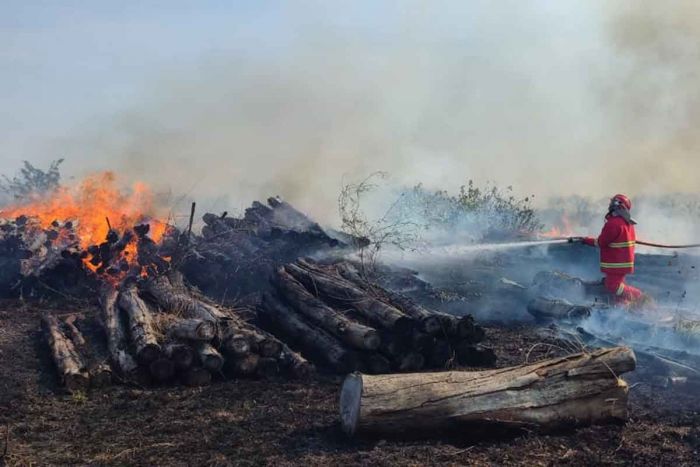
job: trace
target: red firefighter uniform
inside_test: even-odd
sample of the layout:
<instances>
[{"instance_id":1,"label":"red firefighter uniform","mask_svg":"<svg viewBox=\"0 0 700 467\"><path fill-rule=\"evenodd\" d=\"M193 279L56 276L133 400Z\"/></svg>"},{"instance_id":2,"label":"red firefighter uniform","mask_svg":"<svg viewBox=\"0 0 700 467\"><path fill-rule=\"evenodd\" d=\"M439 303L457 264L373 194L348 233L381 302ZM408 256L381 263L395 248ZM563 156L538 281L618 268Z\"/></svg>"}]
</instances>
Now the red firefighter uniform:
<instances>
[{"instance_id":1,"label":"red firefighter uniform","mask_svg":"<svg viewBox=\"0 0 700 467\"><path fill-rule=\"evenodd\" d=\"M625 283L625 276L634 272L635 247L636 237L634 222L610 213L606 217L606 221L598 239L589 237L583 239L583 243L592 246L597 246L600 250L600 269L605 275L604 283L607 290L614 295L616 303L630 304L640 300L644 295L640 290Z\"/></svg>"}]
</instances>

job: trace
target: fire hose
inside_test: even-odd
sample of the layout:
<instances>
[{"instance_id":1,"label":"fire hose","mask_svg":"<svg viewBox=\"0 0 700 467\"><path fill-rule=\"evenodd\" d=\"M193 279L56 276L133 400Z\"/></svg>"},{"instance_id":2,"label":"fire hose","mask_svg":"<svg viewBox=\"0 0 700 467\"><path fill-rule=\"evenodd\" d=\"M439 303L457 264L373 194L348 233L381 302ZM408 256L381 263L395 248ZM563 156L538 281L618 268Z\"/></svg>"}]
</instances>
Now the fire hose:
<instances>
[{"instance_id":1,"label":"fire hose","mask_svg":"<svg viewBox=\"0 0 700 467\"><path fill-rule=\"evenodd\" d=\"M679 249L696 248L700 247L700 243L692 244L676 245L672 245L656 243L639 240L636 240L635 243L639 245L665 249ZM577 243L582 241L584 237L569 237L565 239L572 243Z\"/></svg>"}]
</instances>

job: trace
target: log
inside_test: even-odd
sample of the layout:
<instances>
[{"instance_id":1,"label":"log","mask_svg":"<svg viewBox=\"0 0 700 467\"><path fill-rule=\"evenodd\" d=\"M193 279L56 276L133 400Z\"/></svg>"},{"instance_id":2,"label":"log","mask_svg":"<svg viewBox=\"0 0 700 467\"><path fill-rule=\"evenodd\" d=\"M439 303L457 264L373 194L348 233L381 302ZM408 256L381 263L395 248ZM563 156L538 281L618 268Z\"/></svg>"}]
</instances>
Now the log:
<instances>
[{"instance_id":1,"label":"log","mask_svg":"<svg viewBox=\"0 0 700 467\"><path fill-rule=\"evenodd\" d=\"M270 378L274 377L278 375L280 370L278 360L274 358L260 358L256 370L256 374L261 377L266 378Z\"/></svg>"},{"instance_id":2,"label":"log","mask_svg":"<svg viewBox=\"0 0 700 467\"><path fill-rule=\"evenodd\" d=\"M90 386L96 388L102 388L112 383L112 372L110 366L96 359L93 351L88 344L82 333L75 324L77 317L74 315L70 315L63 320L63 324L67 330L67 334L73 343L80 356L82 361L86 363L90 381Z\"/></svg>"},{"instance_id":3,"label":"log","mask_svg":"<svg viewBox=\"0 0 700 467\"><path fill-rule=\"evenodd\" d=\"M352 321L342 314L329 307L306 290L296 279L286 272L284 268L279 268L275 277L274 284L284 299L308 320L336 337L342 342L357 349L368 350L376 350L380 344L379 333L374 329Z\"/></svg>"},{"instance_id":4,"label":"log","mask_svg":"<svg viewBox=\"0 0 700 467\"><path fill-rule=\"evenodd\" d=\"M427 357L429 367L444 369L450 367L454 357L455 352L449 341L445 340L438 340L433 347Z\"/></svg>"},{"instance_id":5,"label":"log","mask_svg":"<svg viewBox=\"0 0 700 467\"><path fill-rule=\"evenodd\" d=\"M101 323L106 333L108 349L110 354L111 363L122 377L126 377L136 370L137 365L128 349L128 343L125 331L120 319L118 304L118 293L116 289L110 286L106 286L100 291L101 313Z\"/></svg>"},{"instance_id":6,"label":"log","mask_svg":"<svg viewBox=\"0 0 700 467\"><path fill-rule=\"evenodd\" d=\"M196 345L197 352L203 367L212 372L219 372L223 368L224 362L224 358L214 347L207 343L201 342Z\"/></svg>"},{"instance_id":7,"label":"log","mask_svg":"<svg viewBox=\"0 0 700 467\"><path fill-rule=\"evenodd\" d=\"M45 329L52 358L56 367L62 384L70 392L87 390L89 384L89 377L84 364L73 344L61 331L59 322L55 316L49 315L44 315L42 321Z\"/></svg>"},{"instance_id":8,"label":"log","mask_svg":"<svg viewBox=\"0 0 700 467\"><path fill-rule=\"evenodd\" d=\"M635 355L629 348L618 347L596 351L591 354L584 353L503 369L472 372L449 372L371 376L355 373L345 378L340 395L340 411L342 427L347 434L412 432L429 434L442 429L459 429L461 433L469 434L469 429L483 431L485 424L499 427L549 431L564 426L576 426L626 420L628 385L618 376L635 368Z\"/></svg>"},{"instance_id":9,"label":"log","mask_svg":"<svg viewBox=\"0 0 700 467\"><path fill-rule=\"evenodd\" d=\"M193 364L195 360L195 353L191 346L182 343L174 342L170 342L164 346L164 354L173 362L175 370L182 371L189 369Z\"/></svg>"},{"instance_id":10,"label":"log","mask_svg":"<svg viewBox=\"0 0 700 467\"><path fill-rule=\"evenodd\" d=\"M199 319L178 319L169 324L167 331L168 334L176 338L200 341L210 341L216 337L217 329L216 325L210 321Z\"/></svg>"},{"instance_id":11,"label":"log","mask_svg":"<svg viewBox=\"0 0 700 467\"><path fill-rule=\"evenodd\" d=\"M280 355L279 360L283 370L290 374L295 378L300 379L307 379L311 377L314 372L314 366L298 353L294 351L285 344L284 343Z\"/></svg>"},{"instance_id":12,"label":"log","mask_svg":"<svg viewBox=\"0 0 700 467\"><path fill-rule=\"evenodd\" d=\"M355 310L370 322L403 335L410 335L414 327L415 321L393 307L369 295L349 282L312 272L295 264L288 264L284 269L301 282L309 291L316 291L330 302L342 307L351 308Z\"/></svg>"},{"instance_id":13,"label":"log","mask_svg":"<svg viewBox=\"0 0 700 467\"><path fill-rule=\"evenodd\" d=\"M540 321L565 320L579 321L589 317L592 312L592 308L588 306L575 305L563 299L551 299L542 297L538 297L531 300L527 305L527 311L536 319Z\"/></svg>"},{"instance_id":14,"label":"log","mask_svg":"<svg viewBox=\"0 0 700 467\"><path fill-rule=\"evenodd\" d=\"M258 354L251 353L235 358L232 362L232 369L235 374L242 375L251 375L255 373L257 369L260 358Z\"/></svg>"},{"instance_id":15,"label":"log","mask_svg":"<svg viewBox=\"0 0 700 467\"><path fill-rule=\"evenodd\" d=\"M278 299L266 294L263 298L262 305L259 310L260 314L270 326L274 326L281 334L292 339L305 349L308 355L313 355L313 358L322 361L336 371L342 373L357 370L358 360L356 354L346 349L333 337L324 331L309 325L296 313L281 303Z\"/></svg>"},{"instance_id":16,"label":"log","mask_svg":"<svg viewBox=\"0 0 700 467\"><path fill-rule=\"evenodd\" d=\"M130 335L136 352L137 359L144 364L147 365L161 357L161 351L152 322L151 314L147 306L138 295L135 285L129 285L119 292L119 305L124 311L128 319Z\"/></svg>"},{"instance_id":17,"label":"log","mask_svg":"<svg viewBox=\"0 0 700 467\"><path fill-rule=\"evenodd\" d=\"M219 321L230 318L213 306L192 297L174 288L166 276L158 276L145 282L145 289L165 312L188 318L196 318L209 321L217 325Z\"/></svg>"},{"instance_id":18,"label":"log","mask_svg":"<svg viewBox=\"0 0 700 467\"><path fill-rule=\"evenodd\" d=\"M372 292L373 291L386 300L388 303L416 321L420 330L429 335L437 335L443 328L439 317L434 313L421 306L404 296L379 287L371 284L359 274L356 269L347 263L342 263L338 265L338 270L341 276L356 285Z\"/></svg>"},{"instance_id":19,"label":"log","mask_svg":"<svg viewBox=\"0 0 700 467\"><path fill-rule=\"evenodd\" d=\"M149 370L152 377L154 381L159 382L164 382L170 380L174 376L175 372L175 366L174 362L167 358L163 356L159 356L149 364Z\"/></svg>"},{"instance_id":20,"label":"log","mask_svg":"<svg viewBox=\"0 0 700 467\"><path fill-rule=\"evenodd\" d=\"M460 365L474 367L490 367L494 366L497 360L496 354L491 348L480 345L473 345L467 342L460 342L456 347L455 352L457 360Z\"/></svg>"},{"instance_id":21,"label":"log","mask_svg":"<svg viewBox=\"0 0 700 467\"><path fill-rule=\"evenodd\" d=\"M374 352L368 352L363 355L363 361L366 372L370 374L385 374L390 372L392 366L390 360L378 353Z\"/></svg>"}]
</instances>

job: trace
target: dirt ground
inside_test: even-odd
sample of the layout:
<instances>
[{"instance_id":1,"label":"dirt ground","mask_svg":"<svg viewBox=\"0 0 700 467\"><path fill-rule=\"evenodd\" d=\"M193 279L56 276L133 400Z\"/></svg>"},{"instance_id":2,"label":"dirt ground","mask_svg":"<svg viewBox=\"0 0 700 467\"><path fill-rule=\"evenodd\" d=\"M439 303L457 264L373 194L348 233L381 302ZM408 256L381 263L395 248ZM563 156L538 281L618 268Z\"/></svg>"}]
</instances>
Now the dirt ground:
<instances>
[{"instance_id":1,"label":"dirt ground","mask_svg":"<svg viewBox=\"0 0 700 467\"><path fill-rule=\"evenodd\" d=\"M45 344L39 338L38 327L41 304L3 301L0 312L0 465L135 465L523 465L697 465L700 448L700 396L687 388L657 389L631 375L631 420L624 426L594 427L553 435L529 434L477 441L474 433L458 433L447 439L399 440L349 440L340 432L336 404L341 379L328 377L312 382L219 381L206 388L161 387L146 389L115 387L73 396L64 394L57 388ZM526 326L507 328L489 327L488 343L497 349L500 367L542 358L562 351L546 344Z\"/></svg>"}]
</instances>

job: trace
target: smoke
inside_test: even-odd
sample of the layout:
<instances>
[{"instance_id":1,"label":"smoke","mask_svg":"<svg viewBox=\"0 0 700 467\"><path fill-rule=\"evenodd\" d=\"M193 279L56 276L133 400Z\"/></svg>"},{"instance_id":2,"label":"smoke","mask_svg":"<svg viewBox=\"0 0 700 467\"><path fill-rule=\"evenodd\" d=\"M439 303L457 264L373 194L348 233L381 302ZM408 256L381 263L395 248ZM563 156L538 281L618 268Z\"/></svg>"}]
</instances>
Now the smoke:
<instances>
[{"instance_id":1,"label":"smoke","mask_svg":"<svg viewBox=\"0 0 700 467\"><path fill-rule=\"evenodd\" d=\"M675 7L647 1L614 6L607 2L417 2L363 4L346 10L325 2L296 3L285 10L282 30L257 31L248 42L222 44L218 52L203 53L195 65L172 66L156 80L144 85L141 97L128 111L87 121L77 132L48 145L53 154L67 155L67 168L74 173L108 168L198 201L205 209L240 209L256 198L279 194L322 221L336 223L336 197L344 178L360 178L378 169L390 172L397 187L423 182L427 188L455 189L469 178L514 187L521 194L535 194L541 205L550 196L580 195L598 197L622 191L634 196L652 192L697 192L694 174L700 169L699 142L693 131L697 113L697 32L694 2L678 2ZM258 47L254 35L279 37Z\"/></svg>"}]
</instances>

